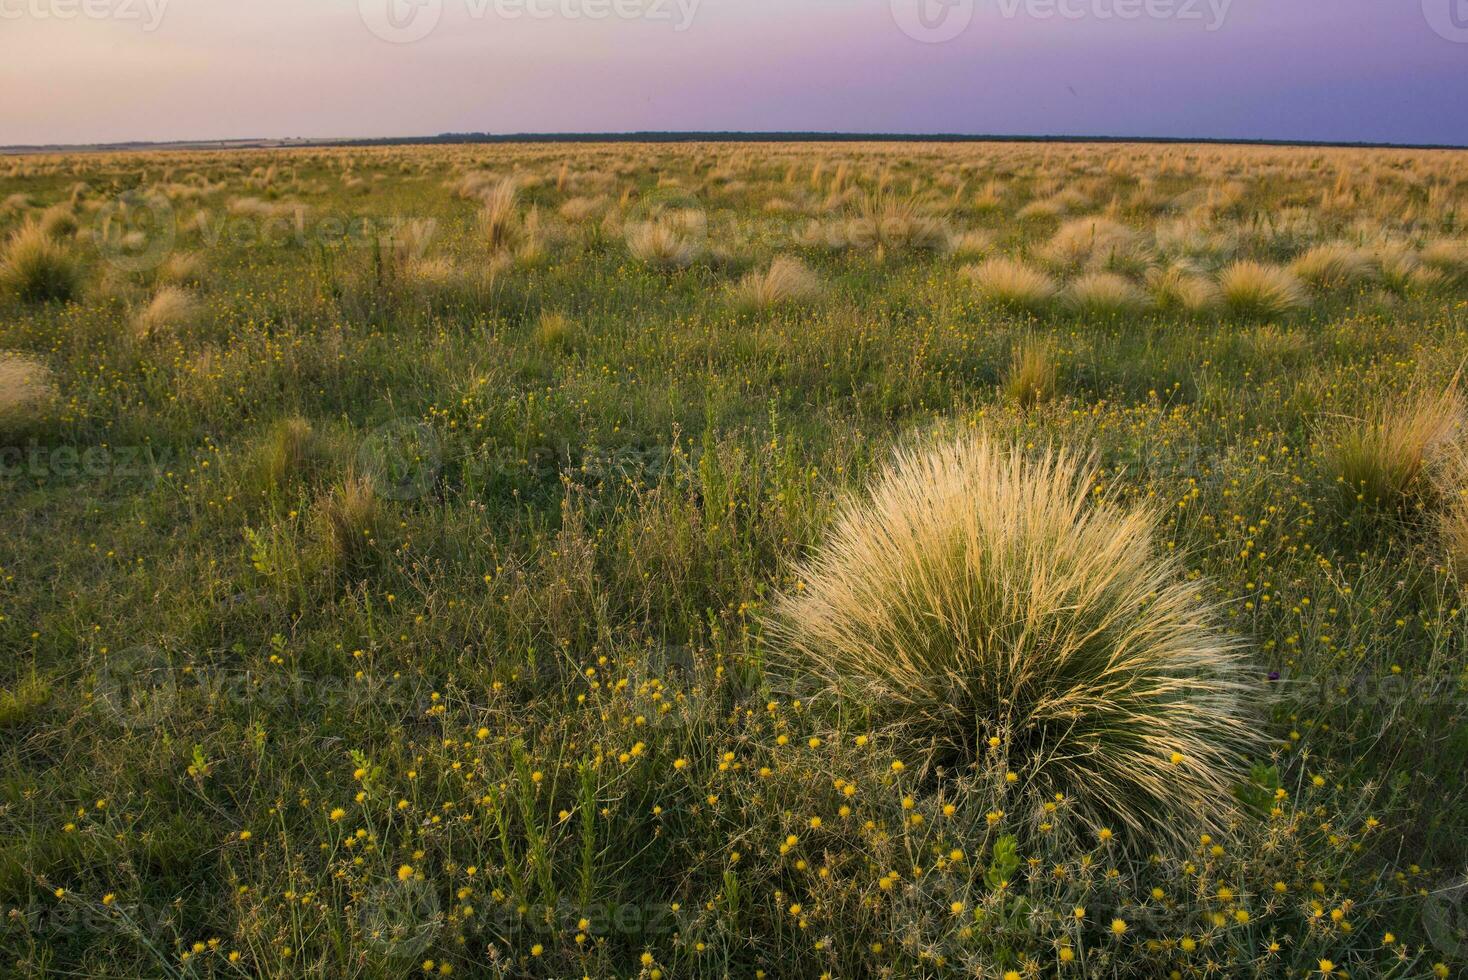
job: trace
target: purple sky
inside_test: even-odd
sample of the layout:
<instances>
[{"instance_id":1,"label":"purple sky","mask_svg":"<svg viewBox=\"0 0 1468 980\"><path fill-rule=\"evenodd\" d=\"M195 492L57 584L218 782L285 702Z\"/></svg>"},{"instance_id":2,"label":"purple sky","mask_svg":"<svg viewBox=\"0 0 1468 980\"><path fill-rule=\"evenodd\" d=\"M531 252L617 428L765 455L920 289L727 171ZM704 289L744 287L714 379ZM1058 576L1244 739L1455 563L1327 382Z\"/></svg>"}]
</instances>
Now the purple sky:
<instances>
[{"instance_id":1,"label":"purple sky","mask_svg":"<svg viewBox=\"0 0 1468 980\"><path fill-rule=\"evenodd\" d=\"M802 130L1074 134L1468 143L1468 0L437 0L0 0L0 144L300 136L422 135L448 131ZM904 33L918 2L929 4L927 24L957 36L927 44ZM422 39L394 44L378 34L402 38L432 26ZM1138 16L1120 18L1130 3Z\"/></svg>"}]
</instances>

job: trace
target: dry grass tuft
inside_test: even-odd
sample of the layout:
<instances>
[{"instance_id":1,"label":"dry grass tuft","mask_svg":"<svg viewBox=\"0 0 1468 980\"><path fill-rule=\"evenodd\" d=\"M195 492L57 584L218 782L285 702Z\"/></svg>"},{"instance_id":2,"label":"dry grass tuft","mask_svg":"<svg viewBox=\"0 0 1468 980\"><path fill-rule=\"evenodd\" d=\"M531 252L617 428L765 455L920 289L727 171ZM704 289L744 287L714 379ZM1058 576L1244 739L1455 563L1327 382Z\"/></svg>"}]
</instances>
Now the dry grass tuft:
<instances>
[{"instance_id":1,"label":"dry grass tuft","mask_svg":"<svg viewBox=\"0 0 1468 980\"><path fill-rule=\"evenodd\" d=\"M734 301L737 308L746 311L762 311L782 306L810 303L821 295L823 286L818 276L798 259L787 256L779 256L773 260L767 271L747 274L734 290Z\"/></svg>"},{"instance_id":2,"label":"dry grass tuft","mask_svg":"<svg viewBox=\"0 0 1468 980\"><path fill-rule=\"evenodd\" d=\"M160 288L146 307L134 316L132 323L134 333L140 340L187 329L198 322L202 313L202 305L192 293L178 286L168 285Z\"/></svg>"},{"instance_id":3,"label":"dry grass tuft","mask_svg":"<svg viewBox=\"0 0 1468 980\"><path fill-rule=\"evenodd\" d=\"M788 665L862 705L876 721L1017 776L1022 791L1044 800L1063 792L1095 826L1126 825L1145 846L1166 842L1196 846L1189 836L1201 820L1225 807L1253 736L1248 720L1248 687L1238 645L1218 631L1216 613L1174 559L1158 555L1153 542L1156 515L1150 510L1126 510L1113 498L1092 499L1096 470L1061 452L1029 460L1019 450L974 438L902 454L863 498L847 503L822 549L796 573L803 588L776 601L772 628Z\"/></svg>"},{"instance_id":4,"label":"dry grass tuft","mask_svg":"<svg viewBox=\"0 0 1468 980\"><path fill-rule=\"evenodd\" d=\"M1023 408L1029 408L1053 398L1057 387L1058 371L1053 350L1048 342L1031 338L1014 351L1010 367L1003 380L1003 389L1007 396Z\"/></svg>"},{"instance_id":5,"label":"dry grass tuft","mask_svg":"<svg viewBox=\"0 0 1468 980\"><path fill-rule=\"evenodd\" d=\"M1155 270L1149 274L1147 282L1153 301L1160 310L1181 312L1189 314L1201 314L1217 308L1221 301L1221 295L1217 286L1209 279L1189 273L1182 269L1175 267L1164 270Z\"/></svg>"},{"instance_id":6,"label":"dry grass tuft","mask_svg":"<svg viewBox=\"0 0 1468 980\"><path fill-rule=\"evenodd\" d=\"M518 189L512 180L501 180L483 194L483 207L479 215L480 230L492 253L510 250L516 243L519 230Z\"/></svg>"},{"instance_id":7,"label":"dry grass tuft","mask_svg":"<svg viewBox=\"0 0 1468 980\"><path fill-rule=\"evenodd\" d=\"M1464 435L1465 412L1463 399L1455 383L1442 391L1419 390L1402 399L1395 399L1370 419L1348 422L1337 430L1327 457L1328 468L1342 487L1347 507L1403 515L1429 505L1444 489L1439 481L1445 470L1451 467Z\"/></svg>"},{"instance_id":8,"label":"dry grass tuft","mask_svg":"<svg viewBox=\"0 0 1468 980\"><path fill-rule=\"evenodd\" d=\"M1044 311L1059 292L1057 285L1049 275L1017 259L1005 258L992 258L976 266L967 267L960 273L973 283L980 297L990 304L1018 311L1036 313Z\"/></svg>"},{"instance_id":9,"label":"dry grass tuft","mask_svg":"<svg viewBox=\"0 0 1468 980\"><path fill-rule=\"evenodd\" d=\"M45 364L27 355L0 352L0 444L12 442L32 431L43 421L56 401L57 396L52 374Z\"/></svg>"},{"instance_id":10,"label":"dry grass tuft","mask_svg":"<svg viewBox=\"0 0 1468 980\"><path fill-rule=\"evenodd\" d=\"M1069 221L1062 225L1039 253L1044 260L1066 268L1085 267L1101 269L1120 268L1133 268L1145 261L1146 252L1142 235L1134 229L1104 218L1088 217Z\"/></svg>"},{"instance_id":11,"label":"dry grass tuft","mask_svg":"<svg viewBox=\"0 0 1468 980\"><path fill-rule=\"evenodd\" d=\"M1118 316L1140 312L1147 305L1147 296L1128 279L1115 273L1097 272L1083 275L1068 286L1063 296L1064 305L1075 313L1096 316Z\"/></svg>"},{"instance_id":12,"label":"dry grass tuft","mask_svg":"<svg viewBox=\"0 0 1468 980\"><path fill-rule=\"evenodd\" d=\"M47 236L59 242L67 241L75 236L80 225L70 204L63 203L51 206L42 213L40 220L40 227Z\"/></svg>"},{"instance_id":13,"label":"dry grass tuft","mask_svg":"<svg viewBox=\"0 0 1468 980\"><path fill-rule=\"evenodd\" d=\"M1420 254L1420 261L1426 267L1442 275L1447 282L1455 286L1461 286L1468 282L1468 242L1457 240L1438 240L1426 244Z\"/></svg>"},{"instance_id":14,"label":"dry grass tuft","mask_svg":"<svg viewBox=\"0 0 1468 980\"><path fill-rule=\"evenodd\" d=\"M563 312L555 311L547 311L542 313L536 324L535 335L537 343L544 348L560 351L567 351L574 343L578 332L575 322Z\"/></svg>"},{"instance_id":15,"label":"dry grass tuft","mask_svg":"<svg viewBox=\"0 0 1468 980\"><path fill-rule=\"evenodd\" d=\"M1372 281L1376 276L1376 264L1371 254L1366 250L1342 243L1331 243L1316 246L1297 258L1290 266L1291 272L1304 282L1319 289L1326 289L1356 286Z\"/></svg>"},{"instance_id":16,"label":"dry grass tuft","mask_svg":"<svg viewBox=\"0 0 1468 980\"><path fill-rule=\"evenodd\" d=\"M323 454L323 441L306 419L293 415L273 425L261 444L258 455L261 475L267 488L279 488L310 476L316 468Z\"/></svg>"},{"instance_id":17,"label":"dry grass tuft","mask_svg":"<svg viewBox=\"0 0 1468 980\"><path fill-rule=\"evenodd\" d=\"M158 278L160 282L178 286L202 286L206 265L202 256L196 252L178 252L169 255L159 267Z\"/></svg>"},{"instance_id":18,"label":"dry grass tuft","mask_svg":"<svg viewBox=\"0 0 1468 980\"><path fill-rule=\"evenodd\" d=\"M374 483L369 477L349 473L340 486L318 500L317 507L323 543L329 560L336 567L350 569L360 568L367 563L376 547L375 539L379 515L379 503Z\"/></svg>"},{"instance_id":19,"label":"dry grass tuft","mask_svg":"<svg viewBox=\"0 0 1468 980\"><path fill-rule=\"evenodd\" d=\"M921 202L913 197L899 197L883 191L863 195L858 203L857 216L849 223L848 234L855 245L881 251L916 251L939 252L947 250L951 243L951 233L946 223L938 216L926 213Z\"/></svg>"},{"instance_id":20,"label":"dry grass tuft","mask_svg":"<svg viewBox=\"0 0 1468 980\"><path fill-rule=\"evenodd\" d=\"M76 262L69 251L50 237L39 223L28 222L12 235L0 260L0 291L7 292L26 303L66 302L75 298L80 286L80 273Z\"/></svg>"},{"instance_id":21,"label":"dry grass tuft","mask_svg":"<svg viewBox=\"0 0 1468 980\"><path fill-rule=\"evenodd\" d=\"M1455 575L1464 592L1468 594L1468 488L1465 488L1445 509L1439 523L1439 529L1445 563Z\"/></svg>"},{"instance_id":22,"label":"dry grass tuft","mask_svg":"<svg viewBox=\"0 0 1468 980\"><path fill-rule=\"evenodd\" d=\"M960 259L977 259L988 255L994 247L995 239L993 234L984 230L970 230L953 236L951 242L951 250L953 255Z\"/></svg>"},{"instance_id":23,"label":"dry grass tuft","mask_svg":"<svg viewBox=\"0 0 1468 980\"><path fill-rule=\"evenodd\" d=\"M1236 262L1223 271L1218 282L1223 304L1228 311L1238 316L1253 318L1279 317L1304 309L1308 304L1308 296L1299 279L1293 273L1279 267L1246 260Z\"/></svg>"},{"instance_id":24,"label":"dry grass tuft","mask_svg":"<svg viewBox=\"0 0 1468 980\"><path fill-rule=\"evenodd\" d=\"M704 213L691 209L676 209L662 212L652 219L629 224L625 231L628 250L635 258L652 267L664 270L688 268L703 253L707 227Z\"/></svg>"}]
</instances>

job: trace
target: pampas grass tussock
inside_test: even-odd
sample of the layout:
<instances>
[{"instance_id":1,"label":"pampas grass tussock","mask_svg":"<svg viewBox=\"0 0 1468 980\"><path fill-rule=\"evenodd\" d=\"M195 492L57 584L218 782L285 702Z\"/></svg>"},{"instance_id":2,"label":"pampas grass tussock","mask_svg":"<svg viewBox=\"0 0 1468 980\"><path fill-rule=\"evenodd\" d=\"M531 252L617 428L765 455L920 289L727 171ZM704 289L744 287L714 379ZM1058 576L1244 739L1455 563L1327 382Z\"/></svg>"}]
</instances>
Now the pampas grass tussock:
<instances>
[{"instance_id":1,"label":"pampas grass tussock","mask_svg":"<svg viewBox=\"0 0 1468 980\"><path fill-rule=\"evenodd\" d=\"M1372 418L1343 423L1328 444L1327 466L1342 488L1348 509L1361 506L1374 511L1403 514L1446 494L1441 474L1451 470L1465 435L1465 404L1456 382L1441 391L1421 389L1382 407Z\"/></svg>"},{"instance_id":2,"label":"pampas grass tussock","mask_svg":"<svg viewBox=\"0 0 1468 980\"><path fill-rule=\"evenodd\" d=\"M67 302L75 297L80 287L80 275L76 262L69 251L50 237L38 223L28 222L13 234L0 257L0 292L9 293L26 303Z\"/></svg>"},{"instance_id":3,"label":"pampas grass tussock","mask_svg":"<svg viewBox=\"0 0 1468 980\"><path fill-rule=\"evenodd\" d=\"M1293 273L1279 267L1246 260L1234 263L1222 272L1219 281L1219 288L1224 306L1230 313L1247 318L1264 318L1284 316L1302 309L1308 305L1308 297L1299 279Z\"/></svg>"},{"instance_id":4,"label":"pampas grass tussock","mask_svg":"<svg viewBox=\"0 0 1468 980\"><path fill-rule=\"evenodd\" d=\"M800 588L776 600L771 627L786 668L809 675L831 692L849 698L906 737L933 741L960 760L973 759L984 745L996 746L1002 765L1037 800L1064 794L1094 826L1126 826L1147 846L1165 841L1186 844L1202 815L1225 812L1253 735L1248 719L1249 687L1238 643L1218 631L1216 613L1175 559L1160 555L1153 543L1156 515L1092 493L1096 470L1061 451L1032 458L981 436L902 453L863 498L847 503L823 547L796 572Z\"/></svg>"},{"instance_id":5,"label":"pampas grass tussock","mask_svg":"<svg viewBox=\"0 0 1468 980\"><path fill-rule=\"evenodd\" d=\"M1164 311L1177 311L1190 314L1200 314L1216 308L1221 301L1221 294L1217 286L1210 280L1175 267L1162 270L1153 270L1147 277L1148 288L1157 307Z\"/></svg>"},{"instance_id":6,"label":"pampas grass tussock","mask_svg":"<svg viewBox=\"0 0 1468 980\"><path fill-rule=\"evenodd\" d=\"M752 272L744 277L734 291L734 306L743 311L762 311L782 306L808 303L820 295L823 287L819 277L799 260L788 255L775 258L768 269L762 272Z\"/></svg>"},{"instance_id":7,"label":"pampas grass tussock","mask_svg":"<svg viewBox=\"0 0 1468 980\"><path fill-rule=\"evenodd\" d=\"M1447 507L1439 522L1439 530L1446 564L1454 573L1463 591L1468 594L1468 487L1464 487L1455 501Z\"/></svg>"},{"instance_id":8,"label":"pampas grass tussock","mask_svg":"<svg viewBox=\"0 0 1468 980\"><path fill-rule=\"evenodd\" d=\"M706 219L702 213L694 210L675 210L662 213L652 220L635 222L627 225L625 232L627 247L633 257L648 265L661 270L683 269L692 264L702 254L706 232Z\"/></svg>"},{"instance_id":9,"label":"pampas grass tussock","mask_svg":"<svg viewBox=\"0 0 1468 980\"><path fill-rule=\"evenodd\" d=\"M1115 273L1097 272L1083 275L1068 286L1063 295L1063 301L1066 307L1076 313L1097 316L1115 316L1139 312L1146 306L1148 297L1129 280Z\"/></svg>"},{"instance_id":10,"label":"pampas grass tussock","mask_svg":"<svg viewBox=\"0 0 1468 980\"><path fill-rule=\"evenodd\" d=\"M192 293L180 287L169 285L159 289L147 306L136 314L132 324L135 335L142 340L151 337L184 329L194 324L199 318L202 306Z\"/></svg>"},{"instance_id":11,"label":"pampas grass tussock","mask_svg":"<svg viewBox=\"0 0 1468 980\"><path fill-rule=\"evenodd\" d=\"M960 273L973 283L981 299L991 304L1019 311L1035 313L1043 311L1057 295L1058 287L1049 275L1017 259L993 258L975 266L966 267Z\"/></svg>"},{"instance_id":12,"label":"pampas grass tussock","mask_svg":"<svg viewBox=\"0 0 1468 980\"><path fill-rule=\"evenodd\" d=\"M1292 262L1289 270L1306 283L1318 289L1338 288L1362 284L1375 278L1376 270L1373 258L1366 250L1342 243L1328 243L1313 247Z\"/></svg>"}]
</instances>

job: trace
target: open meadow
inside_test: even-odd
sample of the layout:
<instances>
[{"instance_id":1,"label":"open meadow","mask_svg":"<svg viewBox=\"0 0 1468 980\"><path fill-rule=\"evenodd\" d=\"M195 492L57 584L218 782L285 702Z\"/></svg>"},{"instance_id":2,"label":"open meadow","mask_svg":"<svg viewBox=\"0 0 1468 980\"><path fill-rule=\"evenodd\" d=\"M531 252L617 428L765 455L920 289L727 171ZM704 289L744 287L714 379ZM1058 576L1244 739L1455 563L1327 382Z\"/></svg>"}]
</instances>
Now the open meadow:
<instances>
[{"instance_id":1,"label":"open meadow","mask_svg":"<svg viewBox=\"0 0 1468 980\"><path fill-rule=\"evenodd\" d=\"M416 146L0 157L0 975L24 977L1052 977L1448 977L1468 972L1468 168L1464 152L1038 142Z\"/></svg>"}]
</instances>

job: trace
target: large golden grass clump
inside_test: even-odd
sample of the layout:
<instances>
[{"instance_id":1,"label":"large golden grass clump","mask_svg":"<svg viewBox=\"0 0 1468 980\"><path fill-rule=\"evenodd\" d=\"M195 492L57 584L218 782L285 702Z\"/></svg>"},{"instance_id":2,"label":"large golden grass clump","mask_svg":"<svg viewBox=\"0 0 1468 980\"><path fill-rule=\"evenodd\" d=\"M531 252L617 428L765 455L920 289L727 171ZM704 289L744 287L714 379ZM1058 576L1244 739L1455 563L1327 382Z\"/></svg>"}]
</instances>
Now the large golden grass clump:
<instances>
[{"instance_id":1,"label":"large golden grass clump","mask_svg":"<svg viewBox=\"0 0 1468 980\"><path fill-rule=\"evenodd\" d=\"M895 726L906 738L934 743L957 759L1000 763L1034 799L1064 793L1084 819L1098 826L1129 827L1148 845L1179 837L1195 829L1199 813L1225 810L1252 736L1247 717L1249 695L1239 645L1218 631L1214 611L1171 558L1159 556L1152 541L1155 515L1092 492L1095 470L1060 451L1033 458L982 437L904 453L864 497L845 506L824 548L798 571L800 586L777 601L771 623L785 665L869 710L875 724Z\"/></svg>"},{"instance_id":2,"label":"large golden grass clump","mask_svg":"<svg viewBox=\"0 0 1468 980\"><path fill-rule=\"evenodd\" d=\"M1060 289L1049 275L1016 259L999 257L962 269L959 273L973 284L981 299L991 304L1019 312L1042 313Z\"/></svg>"},{"instance_id":3,"label":"large golden grass clump","mask_svg":"<svg viewBox=\"0 0 1468 980\"><path fill-rule=\"evenodd\" d=\"M1450 497L1457 482L1455 460L1464 439L1468 413L1456 379L1445 389L1418 388L1383 405L1371 418L1340 424L1327 448L1327 463L1345 492L1343 500L1349 509L1361 506L1369 510L1407 514L1431 504L1435 499Z\"/></svg>"},{"instance_id":4,"label":"large golden grass clump","mask_svg":"<svg viewBox=\"0 0 1468 980\"><path fill-rule=\"evenodd\" d=\"M1308 307L1308 296L1300 280L1290 271L1274 266L1251 261L1238 261L1222 272L1218 283L1223 303L1229 312L1243 317L1264 318L1284 316Z\"/></svg>"},{"instance_id":5,"label":"large golden grass clump","mask_svg":"<svg viewBox=\"0 0 1468 980\"><path fill-rule=\"evenodd\" d=\"M65 302L74 299L80 289L80 275L76 261L65 247L52 239L39 223L28 222L12 235L0 256L0 292L9 293L25 303Z\"/></svg>"},{"instance_id":6,"label":"large golden grass clump","mask_svg":"<svg viewBox=\"0 0 1468 980\"><path fill-rule=\"evenodd\" d=\"M751 272L743 278L734 291L735 307L746 312L759 311L811 302L821 294L823 288L819 277L795 257L777 256L767 270Z\"/></svg>"}]
</instances>

